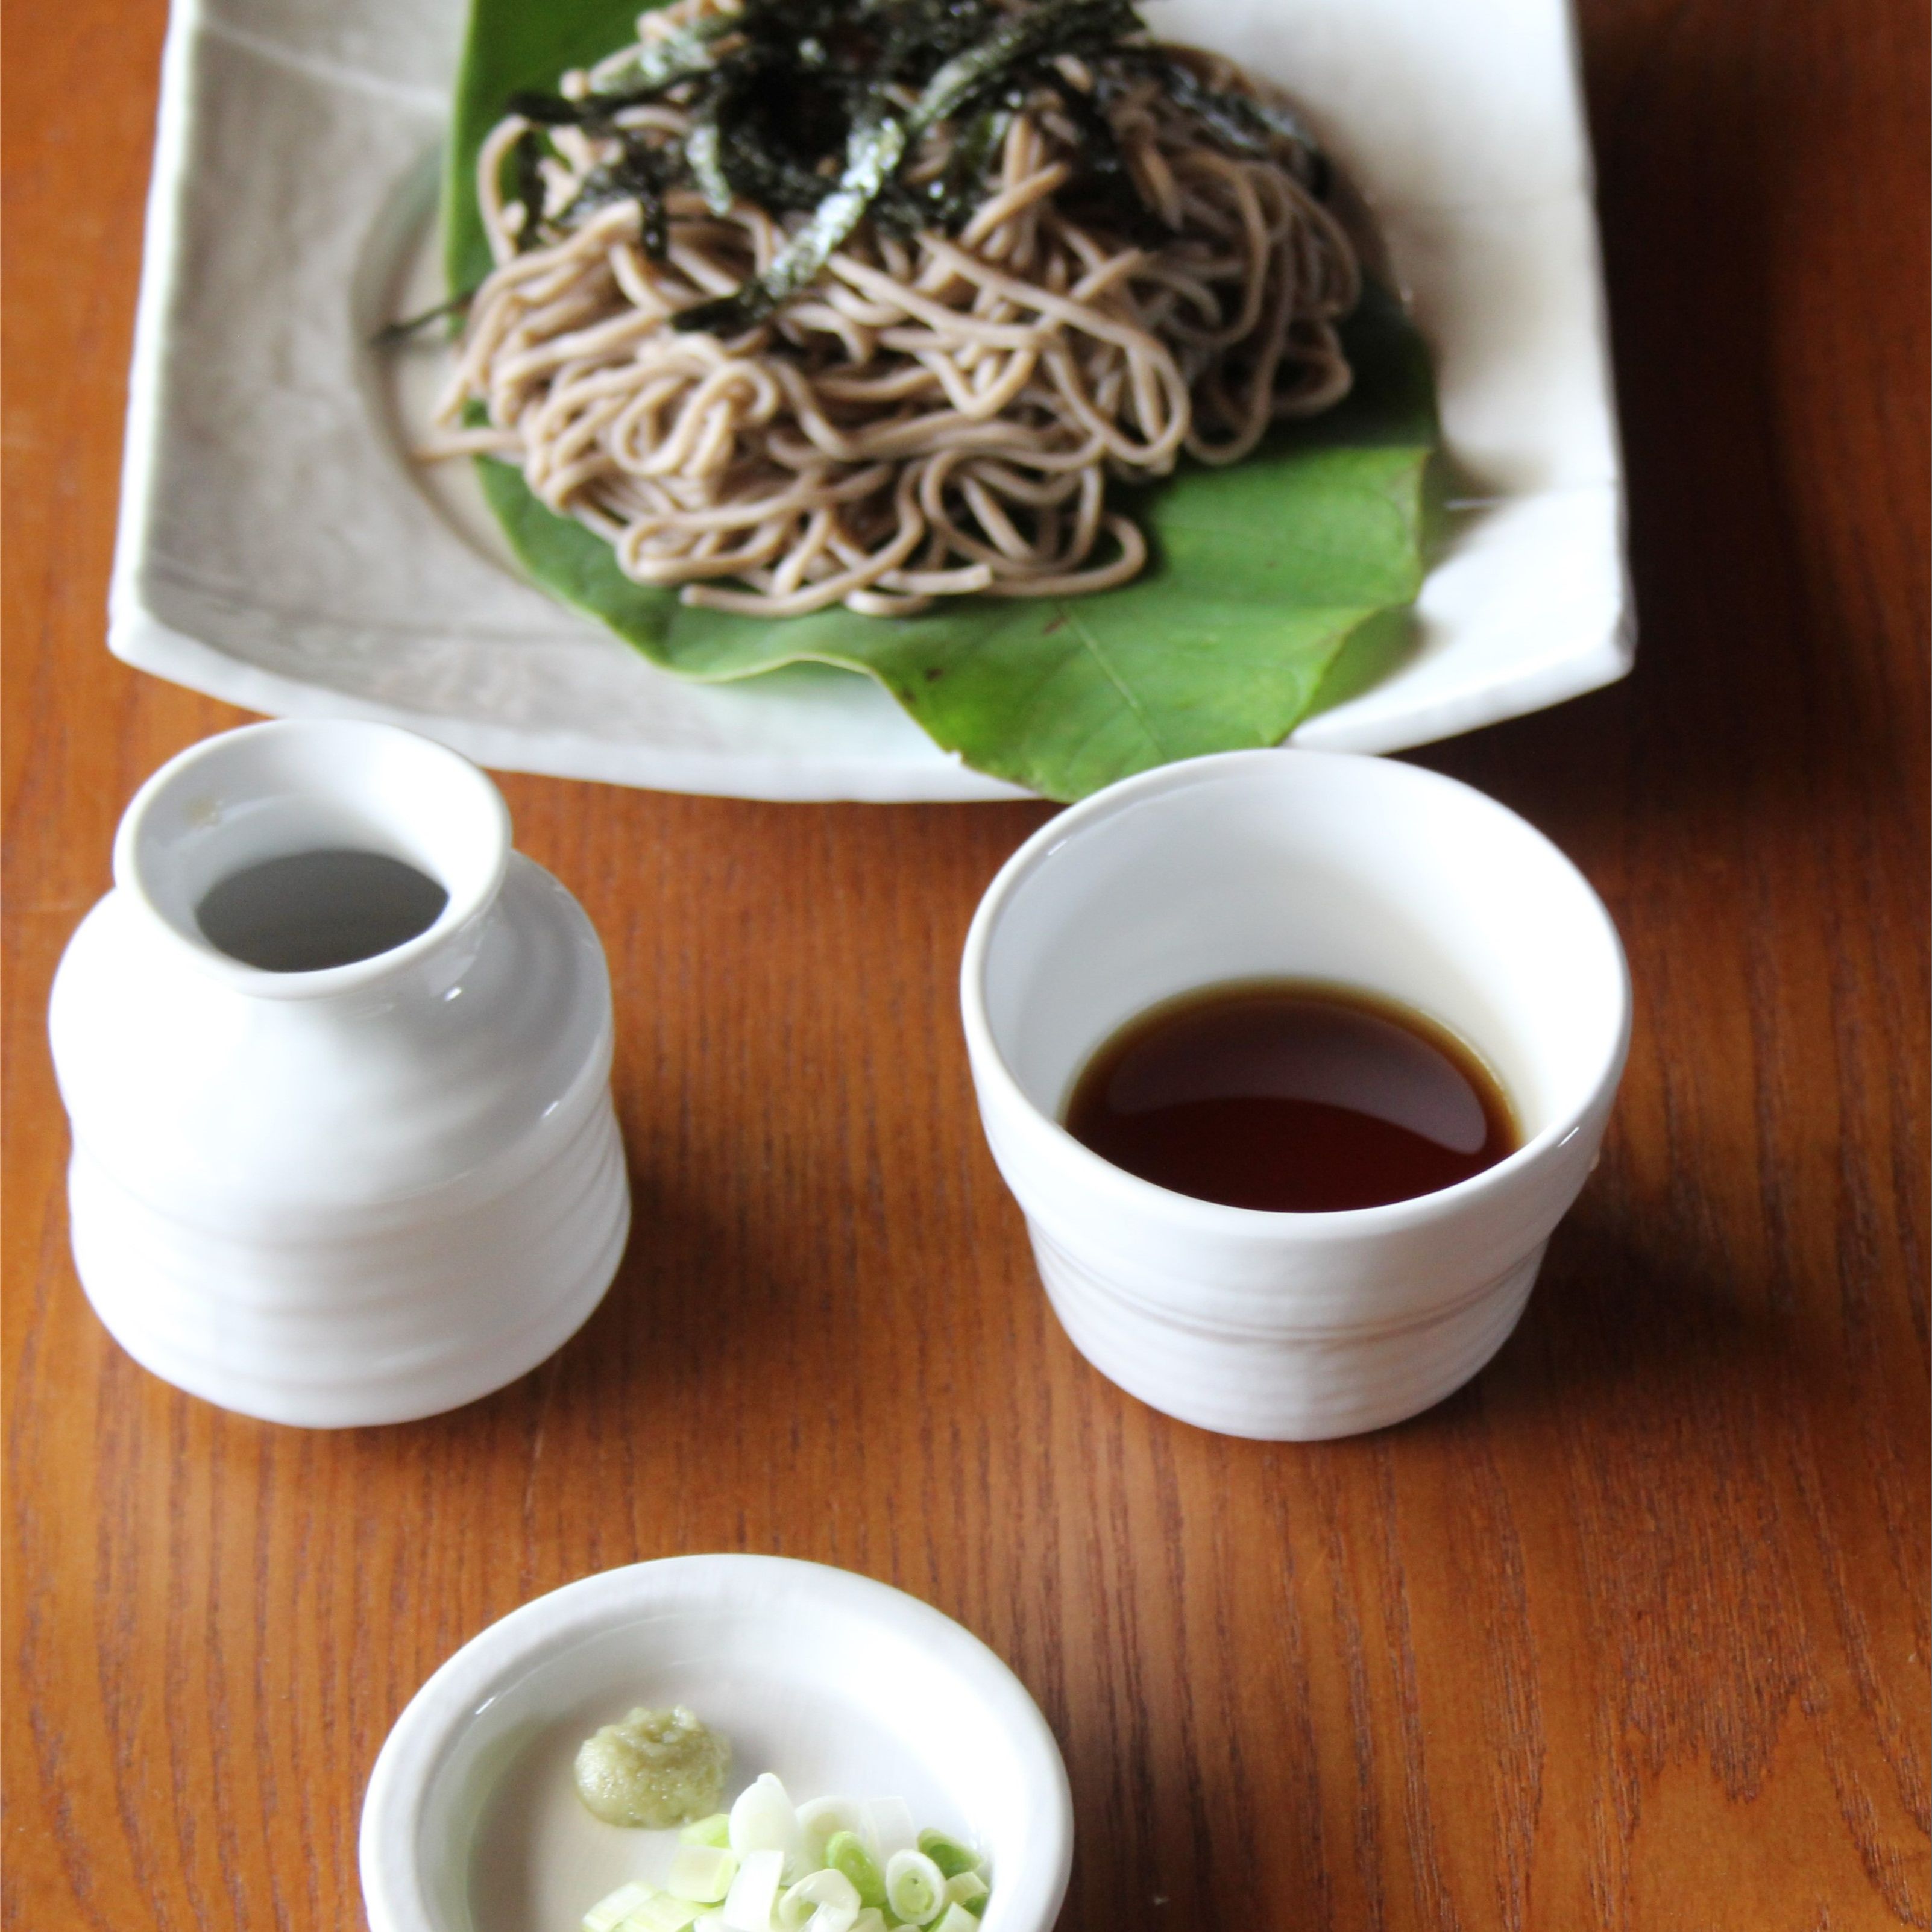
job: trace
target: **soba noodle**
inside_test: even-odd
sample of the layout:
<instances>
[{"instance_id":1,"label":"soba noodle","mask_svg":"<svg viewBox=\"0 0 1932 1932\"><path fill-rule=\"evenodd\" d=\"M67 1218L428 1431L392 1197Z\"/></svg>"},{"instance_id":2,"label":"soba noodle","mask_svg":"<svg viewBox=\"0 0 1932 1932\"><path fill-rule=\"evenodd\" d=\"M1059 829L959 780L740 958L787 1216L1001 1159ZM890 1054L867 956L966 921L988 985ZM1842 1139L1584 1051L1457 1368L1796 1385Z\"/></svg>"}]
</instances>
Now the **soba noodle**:
<instances>
[{"instance_id":1,"label":"soba noodle","mask_svg":"<svg viewBox=\"0 0 1932 1932\"><path fill-rule=\"evenodd\" d=\"M735 290L766 268L796 228L740 196L722 216L694 190L671 188L663 259L646 252L636 200L604 202L556 238L519 248L525 206L502 192L505 160L530 123L512 113L484 140L476 167L479 202L496 266L472 303L431 454L486 452L514 462L537 498L608 539L622 572L640 584L678 587L686 603L769 616L796 616L839 602L865 615L909 615L943 596L1054 596L1098 590L1133 578L1148 553L1136 524L1106 502L1106 481L1162 476L1183 456L1223 465L1249 455L1275 420L1319 412L1346 394L1352 378L1334 326L1358 299L1356 253L1286 140L1267 155L1232 152L1151 72L1109 96L1105 110L1158 238L1132 240L1059 194L1076 175L1083 134L1054 89L1038 88L1008 112L977 208L954 234L929 227L903 238L862 222L808 286L729 340L674 327L676 311ZM610 144L576 126L550 128L544 208L568 209ZM1273 100L1232 64L1190 49L1160 50L1217 92ZM685 0L640 22L641 42L730 10L717 0ZM622 110L619 124L685 138L686 111L661 99ZM926 134L903 170L915 184L945 170L952 131L944 124ZM578 98L637 57L629 48L563 83ZM1079 62L1063 56L1058 70L1074 87L1091 85ZM485 406L488 426L461 427L472 400Z\"/></svg>"}]
</instances>

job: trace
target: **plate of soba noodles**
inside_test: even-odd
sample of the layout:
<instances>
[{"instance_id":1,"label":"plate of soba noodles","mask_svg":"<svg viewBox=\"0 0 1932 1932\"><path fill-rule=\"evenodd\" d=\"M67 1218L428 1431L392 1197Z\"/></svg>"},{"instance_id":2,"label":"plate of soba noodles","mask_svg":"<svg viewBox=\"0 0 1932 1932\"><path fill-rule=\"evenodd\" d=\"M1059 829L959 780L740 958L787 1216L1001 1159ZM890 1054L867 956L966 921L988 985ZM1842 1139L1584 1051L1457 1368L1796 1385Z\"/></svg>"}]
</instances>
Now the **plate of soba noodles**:
<instances>
[{"instance_id":1,"label":"plate of soba noodles","mask_svg":"<svg viewBox=\"0 0 1932 1932\"><path fill-rule=\"evenodd\" d=\"M388 718L500 766L693 791L788 799L1072 798L1172 758L1247 746L1393 751L1559 701L1622 676L1634 648L1590 172L1566 8L1542 0L676 0L638 11L633 0L187 0L171 20L140 311L109 642L129 662L257 710Z\"/></svg>"}]
</instances>

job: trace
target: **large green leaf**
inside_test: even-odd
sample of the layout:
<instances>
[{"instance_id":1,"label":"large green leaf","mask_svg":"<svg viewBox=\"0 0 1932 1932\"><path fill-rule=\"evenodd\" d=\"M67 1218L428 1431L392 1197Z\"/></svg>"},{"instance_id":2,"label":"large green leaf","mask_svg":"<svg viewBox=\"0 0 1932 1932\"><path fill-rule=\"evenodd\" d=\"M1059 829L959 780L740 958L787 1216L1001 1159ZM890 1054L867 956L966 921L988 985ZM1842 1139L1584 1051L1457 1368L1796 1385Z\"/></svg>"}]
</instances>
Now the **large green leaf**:
<instances>
[{"instance_id":1,"label":"large green leaf","mask_svg":"<svg viewBox=\"0 0 1932 1932\"><path fill-rule=\"evenodd\" d=\"M936 742L980 769L1059 800L1078 797L1123 776L1181 757L1277 742L1307 713L1345 644L1378 616L1412 602L1423 577L1423 476L1436 440L1432 382L1421 342L1393 298L1372 286L1344 333L1358 379L1350 399L1322 418L1280 432L1250 460L1223 470L1193 466L1125 500L1150 538L1151 561L1139 579L1114 590L1065 600L953 599L915 619L867 619L838 608L801 618L766 620L693 608L625 578L602 539L538 503L510 465L479 463L486 495L534 580L608 625L661 667L704 681L732 680L805 660L867 673L884 684ZM474 286L489 265L472 184L477 148L514 89L553 86L560 72L619 46L632 33L636 9L604 0L474 0L451 142L446 233L452 286Z\"/></svg>"}]
</instances>

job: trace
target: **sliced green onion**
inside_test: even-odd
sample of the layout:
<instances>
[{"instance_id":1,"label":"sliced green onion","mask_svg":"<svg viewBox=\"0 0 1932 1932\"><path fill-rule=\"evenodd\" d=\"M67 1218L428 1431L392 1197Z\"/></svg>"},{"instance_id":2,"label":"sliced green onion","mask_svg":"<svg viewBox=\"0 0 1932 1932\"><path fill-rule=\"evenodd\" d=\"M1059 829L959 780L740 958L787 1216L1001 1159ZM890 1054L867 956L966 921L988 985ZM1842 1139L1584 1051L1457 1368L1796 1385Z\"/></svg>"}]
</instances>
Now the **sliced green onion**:
<instances>
[{"instance_id":1,"label":"sliced green onion","mask_svg":"<svg viewBox=\"0 0 1932 1932\"><path fill-rule=\"evenodd\" d=\"M776 1920L781 1932L801 1932L808 1921L822 1932L836 1932L838 1927L848 1927L856 1916L862 1901L851 1882L836 1870L821 1868L791 1886L778 1900Z\"/></svg>"},{"instance_id":2,"label":"sliced green onion","mask_svg":"<svg viewBox=\"0 0 1932 1932\"><path fill-rule=\"evenodd\" d=\"M668 1893L658 1893L641 1902L624 1920L619 1932L682 1932L698 1918L703 1908L699 1904L674 1897Z\"/></svg>"},{"instance_id":3,"label":"sliced green onion","mask_svg":"<svg viewBox=\"0 0 1932 1932\"><path fill-rule=\"evenodd\" d=\"M802 1840L802 1860L808 1869L817 1869L830 1862L826 1853L831 1838L841 1833L854 1833L864 1839L867 1829L862 1808L852 1798L834 1796L814 1799L799 1807L797 1815Z\"/></svg>"},{"instance_id":4,"label":"sliced green onion","mask_svg":"<svg viewBox=\"0 0 1932 1932\"><path fill-rule=\"evenodd\" d=\"M888 1907L897 1917L909 1923L923 1926L938 1916L946 1904L944 1876L929 1856L920 1850L902 1850L893 1854L886 1864L885 1878Z\"/></svg>"},{"instance_id":5,"label":"sliced green onion","mask_svg":"<svg viewBox=\"0 0 1932 1932\"><path fill-rule=\"evenodd\" d=\"M797 1814L781 1780L768 1772L762 1774L741 1793L730 1812L729 1832L730 1848L742 1859L749 1853L766 1850L776 1851L787 1864L795 1861L800 1846Z\"/></svg>"},{"instance_id":6,"label":"sliced green onion","mask_svg":"<svg viewBox=\"0 0 1932 1932\"><path fill-rule=\"evenodd\" d=\"M783 1871L784 1853L776 1849L754 1850L742 1857L739 1871L724 1900L722 1916L734 1932L770 1932Z\"/></svg>"},{"instance_id":7,"label":"sliced green onion","mask_svg":"<svg viewBox=\"0 0 1932 1932\"><path fill-rule=\"evenodd\" d=\"M880 1867L854 1832L843 1829L832 1834L825 1846L825 1864L848 1881L854 1888L860 1906L882 1908L886 1902L884 1880Z\"/></svg>"},{"instance_id":8,"label":"sliced green onion","mask_svg":"<svg viewBox=\"0 0 1932 1932\"><path fill-rule=\"evenodd\" d=\"M682 1844L674 1856L666 1885L667 1890L675 1897L704 1904L715 1904L725 1899L739 1867L736 1856L728 1850L712 1846Z\"/></svg>"},{"instance_id":9,"label":"sliced green onion","mask_svg":"<svg viewBox=\"0 0 1932 1932\"><path fill-rule=\"evenodd\" d=\"M910 1808L898 1798L858 1802L830 1796L794 1808L782 1781L766 1772L742 1792L729 1814L718 1813L682 1828L664 1891L634 1881L610 1894L584 1915L580 1932L978 1932L989 1893L983 1858L951 1834L931 1828L916 1834Z\"/></svg>"},{"instance_id":10,"label":"sliced green onion","mask_svg":"<svg viewBox=\"0 0 1932 1932\"><path fill-rule=\"evenodd\" d=\"M933 1828L920 1832L917 1847L932 1860L946 1878L950 1879L962 1874L978 1871L982 1862L979 1856L949 1834Z\"/></svg>"},{"instance_id":11,"label":"sliced green onion","mask_svg":"<svg viewBox=\"0 0 1932 1932\"><path fill-rule=\"evenodd\" d=\"M634 1909L652 1896L652 1887L634 1882L624 1885L592 1906L583 1916L580 1932L612 1932Z\"/></svg>"},{"instance_id":12,"label":"sliced green onion","mask_svg":"<svg viewBox=\"0 0 1932 1932\"><path fill-rule=\"evenodd\" d=\"M889 1798L870 1800L863 1808L874 1856L886 1862L898 1852L916 1847L916 1830L910 1808L902 1798Z\"/></svg>"},{"instance_id":13,"label":"sliced green onion","mask_svg":"<svg viewBox=\"0 0 1932 1932\"><path fill-rule=\"evenodd\" d=\"M964 1872L948 1877L946 1892L950 1902L958 1904L976 1917L982 1915L990 1889L985 1879L976 1872Z\"/></svg>"}]
</instances>

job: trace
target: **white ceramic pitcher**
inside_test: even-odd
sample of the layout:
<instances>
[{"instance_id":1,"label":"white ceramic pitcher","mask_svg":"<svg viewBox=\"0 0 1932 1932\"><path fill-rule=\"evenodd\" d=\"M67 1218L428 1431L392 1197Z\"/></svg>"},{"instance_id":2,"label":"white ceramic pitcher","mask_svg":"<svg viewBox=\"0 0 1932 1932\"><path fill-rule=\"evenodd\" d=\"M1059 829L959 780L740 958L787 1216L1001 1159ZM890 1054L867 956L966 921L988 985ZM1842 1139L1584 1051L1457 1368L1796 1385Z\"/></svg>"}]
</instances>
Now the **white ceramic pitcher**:
<instances>
[{"instance_id":1,"label":"white ceramic pitcher","mask_svg":"<svg viewBox=\"0 0 1932 1932\"><path fill-rule=\"evenodd\" d=\"M249 726L196 745L158 771L129 806L114 848L115 889L89 913L71 940L55 981L50 1021L56 1069L74 1131L69 1192L76 1266L96 1312L128 1352L157 1376L222 1406L279 1422L327 1427L401 1420L457 1406L517 1378L555 1350L592 1312L614 1274L628 1228L629 1200L609 1086L612 1006L602 950L586 915L557 881L510 848L507 810L490 781L456 753L393 726L308 719ZM283 880L290 855L347 853L398 860L418 874L414 925L365 931L353 880ZM243 904L259 920L340 926L342 964L263 965L208 914L212 891L266 881Z\"/></svg>"}]
</instances>

